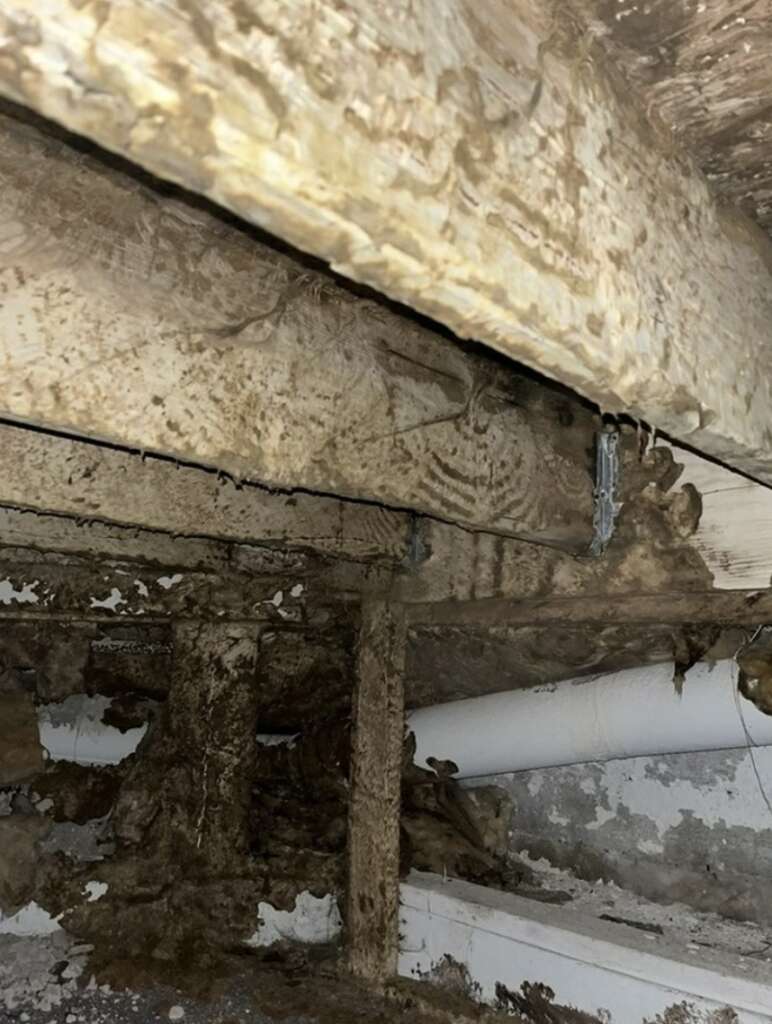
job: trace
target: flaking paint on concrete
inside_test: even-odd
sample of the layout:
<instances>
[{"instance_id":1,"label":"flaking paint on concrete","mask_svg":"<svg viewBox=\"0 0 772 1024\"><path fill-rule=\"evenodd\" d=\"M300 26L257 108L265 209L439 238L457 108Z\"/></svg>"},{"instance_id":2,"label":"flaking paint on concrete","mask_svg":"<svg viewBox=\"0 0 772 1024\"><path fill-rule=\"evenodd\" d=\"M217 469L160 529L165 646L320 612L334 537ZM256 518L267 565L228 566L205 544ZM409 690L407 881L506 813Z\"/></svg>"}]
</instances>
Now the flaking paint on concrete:
<instances>
[{"instance_id":1,"label":"flaking paint on concrete","mask_svg":"<svg viewBox=\"0 0 772 1024\"><path fill-rule=\"evenodd\" d=\"M736 916L766 920L764 907L772 878L772 748L645 757L532 771L474 781L503 787L512 800L514 808L509 836L510 852L527 851L578 871L583 877L612 879L654 898L698 900L701 907L708 906Z\"/></svg>"}]
</instances>

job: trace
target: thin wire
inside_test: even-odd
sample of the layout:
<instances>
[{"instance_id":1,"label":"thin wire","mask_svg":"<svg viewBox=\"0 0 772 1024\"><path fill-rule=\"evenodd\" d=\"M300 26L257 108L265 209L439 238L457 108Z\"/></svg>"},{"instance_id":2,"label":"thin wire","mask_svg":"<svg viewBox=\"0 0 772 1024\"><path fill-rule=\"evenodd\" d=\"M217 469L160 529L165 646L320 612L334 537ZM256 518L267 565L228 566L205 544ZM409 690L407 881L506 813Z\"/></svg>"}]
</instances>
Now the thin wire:
<instances>
[{"instance_id":1,"label":"thin wire","mask_svg":"<svg viewBox=\"0 0 772 1024\"><path fill-rule=\"evenodd\" d=\"M754 754L755 745L749 732L744 716L739 688L739 664L737 681L734 687L734 697L740 720L746 739L746 749L749 755L760 793L771 816L772 816L772 803L765 790ZM734 657L735 662L740 652L750 646L760 634L765 627L760 624L751 637L738 647Z\"/></svg>"}]
</instances>

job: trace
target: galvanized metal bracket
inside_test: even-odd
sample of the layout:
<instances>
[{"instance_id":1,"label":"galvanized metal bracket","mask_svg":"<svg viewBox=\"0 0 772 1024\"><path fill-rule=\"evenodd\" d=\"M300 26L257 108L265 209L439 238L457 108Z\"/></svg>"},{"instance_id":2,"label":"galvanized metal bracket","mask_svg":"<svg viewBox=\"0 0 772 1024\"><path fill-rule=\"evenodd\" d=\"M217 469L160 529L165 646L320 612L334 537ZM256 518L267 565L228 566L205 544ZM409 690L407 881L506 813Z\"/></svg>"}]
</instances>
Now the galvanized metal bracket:
<instances>
[{"instance_id":1,"label":"galvanized metal bracket","mask_svg":"<svg viewBox=\"0 0 772 1024\"><path fill-rule=\"evenodd\" d=\"M615 423L607 423L596 436L596 460L593 519L593 537L589 551L591 556L600 557L605 551L614 533L617 516L622 504L618 501L620 478L619 441L619 430Z\"/></svg>"}]
</instances>

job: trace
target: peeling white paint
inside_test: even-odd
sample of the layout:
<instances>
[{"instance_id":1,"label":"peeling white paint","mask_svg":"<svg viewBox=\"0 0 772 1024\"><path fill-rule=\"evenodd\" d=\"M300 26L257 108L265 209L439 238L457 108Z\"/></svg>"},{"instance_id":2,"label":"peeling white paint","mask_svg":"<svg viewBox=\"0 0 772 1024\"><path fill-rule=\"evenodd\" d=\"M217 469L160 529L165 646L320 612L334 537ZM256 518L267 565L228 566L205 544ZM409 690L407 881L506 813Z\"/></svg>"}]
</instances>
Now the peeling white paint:
<instances>
[{"instance_id":1,"label":"peeling white paint","mask_svg":"<svg viewBox=\"0 0 772 1024\"><path fill-rule=\"evenodd\" d=\"M19 936L46 936L62 930L58 922L63 915L54 918L42 907L36 901L32 901L11 916L4 916L0 910L0 934Z\"/></svg>"},{"instance_id":2,"label":"peeling white paint","mask_svg":"<svg viewBox=\"0 0 772 1024\"><path fill-rule=\"evenodd\" d=\"M108 884L103 882L95 881L88 881L84 887L84 893L87 897L87 902L91 903L96 901L103 897L108 892Z\"/></svg>"},{"instance_id":3,"label":"peeling white paint","mask_svg":"<svg viewBox=\"0 0 772 1024\"><path fill-rule=\"evenodd\" d=\"M301 582L293 586L290 591L290 595L294 598L299 598L303 594L304 590L304 586Z\"/></svg>"},{"instance_id":4,"label":"peeling white paint","mask_svg":"<svg viewBox=\"0 0 772 1024\"><path fill-rule=\"evenodd\" d=\"M553 824L561 826L568 826L572 821L564 815L559 814L555 808L552 808L548 816L548 820Z\"/></svg>"},{"instance_id":5,"label":"peeling white paint","mask_svg":"<svg viewBox=\"0 0 772 1024\"><path fill-rule=\"evenodd\" d=\"M699 882L694 873L709 865L711 886L725 871L736 879L727 883L727 893L745 891L735 880L745 876L750 894L754 875L764 885L770 884L767 859L753 851L767 849L772 838L772 746L743 749L695 752L565 766L475 780L474 784L503 786L527 825L520 828L515 814L510 835L510 848L519 855L538 839L563 851L585 849L599 855L601 864L616 865L629 885L649 894L668 878L679 877L686 888ZM642 874L639 868L643 857L650 862Z\"/></svg>"},{"instance_id":6,"label":"peeling white paint","mask_svg":"<svg viewBox=\"0 0 772 1024\"><path fill-rule=\"evenodd\" d=\"M340 934L342 927L342 921L335 897L331 893L317 899L307 890L297 896L293 911L281 911L264 902L259 903L258 908L259 921L257 930L245 943L251 947L265 947L281 941L311 944L322 944L334 941Z\"/></svg>"},{"instance_id":7,"label":"peeling white paint","mask_svg":"<svg viewBox=\"0 0 772 1024\"><path fill-rule=\"evenodd\" d=\"M138 592L141 597L149 597L149 591L145 583L139 579L135 579L134 584Z\"/></svg>"},{"instance_id":8,"label":"peeling white paint","mask_svg":"<svg viewBox=\"0 0 772 1024\"><path fill-rule=\"evenodd\" d=\"M285 596L283 590L279 590L270 598L265 600L264 603L273 606L276 610L279 616L284 620L292 619L297 621L298 617L298 610L294 608L288 610L282 606ZM294 586L290 592L292 595L295 587Z\"/></svg>"},{"instance_id":9,"label":"peeling white paint","mask_svg":"<svg viewBox=\"0 0 772 1024\"><path fill-rule=\"evenodd\" d=\"M530 773L528 784L529 795L535 798L538 794L542 784L542 779L541 774L537 770Z\"/></svg>"},{"instance_id":10,"label":"peeling white paint","mask_svg":"<svg viewBox=\"0 0 772 1024\"><path fill-rule=\"evenodd\" d=\"M587 827L596 828L616 817L621 807L630 814L644 816L654 823L660 839L664 839L667 832L681 824L686 813L710 827L719 825L750 828L755 830L772 828L772 816L759 788L759 778L766 792L772 795L772 747L757 747L752 751L734 751L717 755L714 760L736 758L732 780L717 770L710 779L689 778L690 755L680 755L682 773L657 773L663 762L657 758L637 758L609 762L601 766L599 793L604 794L611 810L598 806L598 820ZM672 764L675 754L667 762Z\"/></svg>"},{"instance_id":11,"label":"peeling white paint","mask_svg":"<svg viewBox=\"0 0 772 1024\"><path fill-rule=\"evenodd\" d=\"M645 839L637 841L637 848L641 853L652 856L658 856L663 854L665 848L663 843Z\"/></svg>"},{"instance_id":12,"label":"peeling white paint","mask_svg":"<svg viewBox=\"0 0 772 1024\"><path fill-rule=\"evenodd\" d=\"M184 579L183 575L179 573L176 573L170 576L162 576L158 577L157 582L164 590L168 590L180 583Z\"/></svg>"},{"instance_id":13,"label":"peeling white paint","mask_svg":"<svg viewBox=\"0 0 772 1024\"><path fill-rule=\"evenodd\" d=\"M124 732L103 722L102 716L111 703L110 697L74 695L61 702L38 706L38 725L41 744L52 761L66 760L85 765L98 765L117 764L135 751L147 730L147 723Z\"/></svg>"},{"instance_id":14,"label":"peeling white paint","mask_svg":"<svg viewBox=\"0 0 772 1024\"><path fill-rule=\"evenodd\" d=\"M596 830L600 828L609 821L614 820L617 815L617 807L613 810L608 809L600 805L596 806L596 817L594 821L588 823L586 827L590 830Z\"/></svg>"},{"instance_id":15,"label":"peeling white paint","mask_svg":"<svg viewBox=\"0 0 772 1024\"><path fill-rule=\"evenodd\" d=\"M117 588L113 586L108 597L101 599L94 596L90 596L90 609L103 609L116 611L120 605L127 604L127 602L123 597L121 591Z\"/></svg>"},{"instance_id":16,"label":"peeling white paint","mask_svg":"<svg viewBox=\"0 0 772 1024\"><path fill-rule=\"evenodd\" d=\"M23 582L20 589L17 590L9 578L0 581L0 603L7 605L14 603L25 604L38 603L40 597L35 593L34 588L39 585L39 580L35 580L29 583Z\"/></svg>"}]
</instances>

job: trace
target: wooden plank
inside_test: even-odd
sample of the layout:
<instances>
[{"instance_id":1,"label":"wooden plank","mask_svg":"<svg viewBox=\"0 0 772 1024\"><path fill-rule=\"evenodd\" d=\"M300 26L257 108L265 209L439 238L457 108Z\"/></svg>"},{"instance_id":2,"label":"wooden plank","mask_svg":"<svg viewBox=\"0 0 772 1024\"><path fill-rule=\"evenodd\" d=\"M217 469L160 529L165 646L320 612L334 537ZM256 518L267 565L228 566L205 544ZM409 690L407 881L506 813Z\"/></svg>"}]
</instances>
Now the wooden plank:
<instances>
[{"instance_id":1,"label":"wooden plank","mask_svg":"<svg viewBox=\"0 0 772 1024\"><path fill-rule=\"evenodd\" d=\"M756 625L772 621L772 590L671 592L648 594L629 593L565 597L531 601L519 601L501 598L491 598L468 601L445 601L408 605L408 620L413 630L426 626L463 626L478 627L573 623L636 624L687 624Z\"/></svg>"},{"instance_id":2,"label":"wooden plank","mask_svg":"<svg viewBox=\"0 0 772 1024\"><path fill-rule=\"evenodd\" d=\"M402 761L404 736L404 675L406 631L403 607L381 600L363 602L353 714L351 792L349 807L349 872L347 898L347 927L350 968L355 975L371 982L382 982L396 973L398 948L399 860Z\"/></svg>"},{"instance_id":3,"label":"wooden plank","mask_svg":"<svg viewBox=\"0 0 772 1024\"><path fill-rule=\"evenodd\" d=\"M206 537L242 542L277 544L358 559L399 562L406 558L411 527L408 515L379 507L302 493L275 493L250 485L237 486L231 479L196 467L176 465L173 461L147 456L0 423L2 470L0 477L0 504L14 507L145 528L190 537Z\"/></svg>"},{"instance_id":4,"label":"wooden plank","mask_svg":"<svg viewBox=\"0 0 772 1024\"><path fill-rule=\"evenodd\" d=\"M172 569L192 569L205 572L247 571L244 562L264 568L282 560L303 559L303 554L295 551L283 554L277 549L234 544L208 539L187 537L90 520L82 521L63 515L49 515L24 509L0 507L0 541L4 547L32 549L95 558L108 558L126 563L135 562Z\"/></svg>"},{"instance_id":5,"label":"wooden plank","mask_svg":"<svg viewBox=\"0 0 772 1024\"><path fill-rule=\"evenodd\" d=\"M299 488L418 510L466 524L584 551L591 539L592 487L589 456L595 422L590 411L532 380L519 377L481 353L473 353L388 306L343 290L332 278L268 247L251 234L195 205L164 196L137 179L9 117L0 118L0 415L223 469L235 476L285 489ZM203 530L236 512L236 528L249 536L259 526L242 510L249 502L227 490L218 492L218 501L228 501L222 517L200 515L200 503L191 507L191 519ZM118 502L107 486L84 484L84 510ZM62 493L57 467L34 461L42 489ZM383 511L360 516L391 533L393 520ZM173 491L152 522L164 523L175 498ZM20 479L14 500L23 501L27 481Z\"/></svg>"},{"instance_id":6,"label":"wooden plank","mask_svg":"<svg viewBox=\"0 0 772 1024\"><path fill-rule=\"evenodd\" d=\"M772 309L772 248L769 239L740 214L717 204L696 166L676 150L666 129L647 122L588 34L551 3L449 0L438 9L432 0L177 0L85 5L78 0L0 0L0 90L163 176L205 193L230 209L451 327L459 336L475 338L568 384L610 411L627 412L766 481L772 480L772 357L768 343ZM33 201L49 211L41 191L52 188L51 164L24 167ZM32 247L26 220L4 217L5 246ZM206 324L231 333L245 322L241 312ZM199 370L214 379L206 357Z\"/></svg>"},{"instance_id":7,"label":"wooden plank","mask_svg":"<svg viewBox=\"0 0 772 1024\"><path fill-rule=\"evenodd\" d=\"M772 489L683 448L672 446L674 460L684 468L677 482L678 489L690 484L700 493L702 509L696 532L688 539L699 551L713 575L714 586L719 589L735 589L768 588L772 580Z\"/></svg>"},{"instance_id":8,"label":"wooden plank","mask_svg":"<svg viewBox=\"0 0 772 1024\"><path fill-rule=\"evenodd\" d=\"M622 506L614 537L603 558L575 558L562 552L483 532L471 533L431 519L419 522L415 544L424 557L412 575L398 578L398 594L405 602L458 601L492 598L527 601L544 598L603 597L612 602L629 594L677 594L726 590L749 591L769 588L772 575L772 490L691 451L660 439L643 454L634 430L622 432L621 489Z\"/></svg>"},{"instance_id":9,"label":"wooden plank","mask_svg":"<svg viewBox=\"0 0 772 1024\"><path fill-rule=\"evenodd\" d=\"M339 619L347 624L351 617L351 604L372 586L383 587L383 578L369 566L331 566L308 560L303 566L275 564L259 573L231 571L223 573L177 570L117 561L61 556L20 549L0 549L0 619L63 619L115 622L127 621L188 620L256 621L286 627L331 625Z\"/></svg>"}]
</instances>

